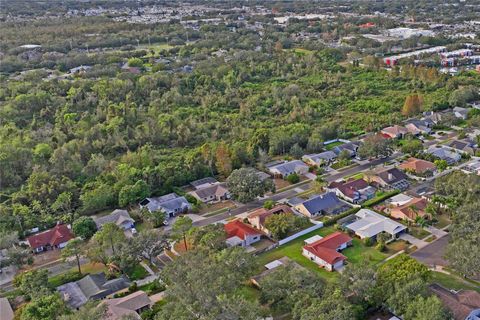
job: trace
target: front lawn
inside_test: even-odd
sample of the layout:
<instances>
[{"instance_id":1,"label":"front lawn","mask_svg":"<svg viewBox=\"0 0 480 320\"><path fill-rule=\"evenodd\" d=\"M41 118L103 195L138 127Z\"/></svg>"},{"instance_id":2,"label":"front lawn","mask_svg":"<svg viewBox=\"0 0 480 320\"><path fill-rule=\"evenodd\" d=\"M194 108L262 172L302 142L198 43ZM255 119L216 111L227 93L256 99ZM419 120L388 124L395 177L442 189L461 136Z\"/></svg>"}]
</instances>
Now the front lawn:
<instances>
[{"instance_id":1,"label":"front lawn","mask_svg":"<svg viewBox=\"0 0 480 320\"><path fill-rule=\"evenodd\" d=\"M314 272L327 281L332 281L338 277L338 272L330 272L325 270L302 255L302 248L304 245L304 240L315 235L326 236L336 231L335 226L329 226L314 231L296 239L295 240L277 248L264 253L258 256L259 262L262 266L272 261L280 258L286 256L290 258L309 270ZM380 252L373 247L366 247L362 241L357 238L353 238L353 246L341 251L347 258L347 263L360 264L370 263L377 264L389 256L389 254Z\"/></svg>"},{"instance_id":2,"label":"front lawn","mask_svg":"<svg viewBox=\"0 0 480 320\"><path fill-rule=\"evenodd\" d=\"M408 245L406 241L402 240L399 239L389 243L386 246L386 252L391 255L402 250L406 250L409 245Z\"/></svg>"},{"instance_id":3,"label":"front lawn","mask_svg":"<svg viewBox=\"0 0 480 320\"><path fill-rule=\"evenodd\" d=\"M422 228L417 226L411 226L407 229L409 230L408 233L412 235L414 237L420 240L421 240L430 235L430 233Z\"/></svg>"},{"instance_id":4,"label":"front lawn","mask_svg":"<svg viewBox=\"0 0 480 320\"><path fill-rule=\"evenodd\" d=\"M451 224L451 221L447 214L440 214L436 216L436 218L437 222L434 225L434 227L438 229L442 229L447 226Z\"/></svg>"},{"instance_id":5,"label":"front lawn","mask_svg":"<svg viewBox=\"0 0 480 320\"><path fill-rule=\"evenodd\" d=\"M139 264L137 264L137 265L126 272L128 277L132 281L143 279L149 275L149 273Z\"/></svg>"}]
</instances>

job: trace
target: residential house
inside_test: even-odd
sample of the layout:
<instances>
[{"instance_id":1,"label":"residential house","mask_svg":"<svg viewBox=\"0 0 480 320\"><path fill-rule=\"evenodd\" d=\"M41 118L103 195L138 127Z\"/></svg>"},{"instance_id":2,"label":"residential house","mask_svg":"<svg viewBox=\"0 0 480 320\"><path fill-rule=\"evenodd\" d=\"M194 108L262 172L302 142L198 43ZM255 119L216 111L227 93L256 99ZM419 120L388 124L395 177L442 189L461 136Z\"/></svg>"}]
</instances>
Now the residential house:
<instances>
[{"instance_id":1,"label":"residential house","mask_svg":"<svg viewBox=\"0 0 480 320\"><path fill-rule=\"evenodd\" d=\"M387 189L392 190L396 189L403 190L407 189L409 185L408 178L406 174L397 168L391 168L387 169L383 168L379 168L371 172L366 175L368 181L376 184L383 188Z\"/></svg>"},{"instance_id":2,"label":"residential house","mask_svg":"<svg viewBox=\"0 0 480 320\"><path fill-rule=\"evenodd\" d=\"M337 182L333 182L328 185L327 190L335 193L337 196L355 204L363 202L374 197L376 189L368 184L368 182L363 179L350 179L346 181Z\"/></svg>"},{"instance_id":3,"label":"residential house","mask_svg":"<svg viewBox=\"0 0 480 320\"><path fill-rule=\"evenodd\" d=\"M314 196L307 200L297 205L293 208L305 216L310 218L315 217L321 215L335 215L347 210L351 207L343 202L339 200L335 193L329 192L323 194Z\"/></svg>"},{"instance_id":4,"label":"residential house","mask_svg":"<svg viewBox=\"0 0 480 320\"><path fill-rule=\"evenodd\" d=\"M226 188L226 184L217 183L209 186L203 187L189 193L197 199L204 203L211 203L218 202L230 199L231 195L228 189Z\"/></svg>"},{"instance_id":5,"label":"residential house","mask_svg":"<svg viewBox=\"0 0 480 320\"><path fill-rule=\"evenodd\" d=\"M269 235L269 230L265 226L265 222L267 218L273 215L280 214L293 214L292 210L286 205L277 205L270 209L262 208L257 209L251 212L247 217L250 224L257 229L261 230Z\"/></svg>"},{"instance_id":6,"label":"residential house","mask_svg":"<svg viewBox=\"0 0 480 320\"><path fill-rule=\"evenodd\" d=\"M176 195L175 193L171 193L166 195L158 197L152 198L147 198L143 200L139 204L141 208L147 208L150 212L161 211L165 213L168 217L172 217L188 212L191 208L190 204L185 197Z\"/></svg>"},{"instance_id":7,"label":"residential house","mask_svg":"<svg viewBox=\"0 0 480 320\"><path fill-rule=\"evenodd\" d=\"M476 159L471 161L470 160L469 164L463 167L462 170L468 173L473 173L479 175L480 175L480 160L478 159Z\"/></svg>"},{"instance_id":8,"label":"residential house","mask_svg":"<svg viewBox=\"0 0 480 320\"><path fill-rule=\"evenodd\" d=\"M449 148L444 146L430 146L426 151L426 153L430 154L442 160L446 161L448 165L452 165L460 161L461 159L461 154L457 151L454 149Z\"/></svg>"},{"instance_id":9,"label":"residential house","mask_svg":"<svg viewBox=\"0 0 480 320\"><path fill-rule=\"evenodd\" d=\"M344 264L344 262L347 258L339 252L352 245L352 239L346 234L338 231L323 238L318 236L305 240L306 244L303 248L302 255L329 271L339 270Z\"/></svg>"},{"instance_id":10,"label":"residential house","mask_svg":"<svg viewBox=\"0 0 480 320\"><path fill-rule=\"evenodd\" d=\"M12 308L7 298L0 297L0 319L3 320L13 320L14 318L14 313Z\"/></svg>"},{"instance_id":11,"label":"residential house","mask_svg":"<svg viewBox=\"0 0 480 320\"><path fill-rule=\"evenodd\" d=\"M309 167L303 162L299 160L294 160L292 161L285 162L269 167L268 169L271 174L276 177L285 178L292 174L297 173L295 174L302 175L308 173Z\"/></svg>"},{"instance_id":12,"label":"residential house","mask_svg":"<svg viewBox=\"0 0 480 320\"><path fill-rule=\"evenodd\" d=\"M114 293L129 287L131 283L125 277L115 278L117 279L107 280L105 273L101 273L88 275L77 281L64 284L56 288L58 289L64 300L71 308L75 309L79 308L90 300L101 300Z\"/></svg>"},{"instance_id":13,"label":"residential house","mask_svg":"<svg viewBox=\"0 0 480 320\"><path fill-rule=\"evenodd\" d=\"M414 221L418 217L425 217L426 215L425 209L426 209L428 203L426 199L413 197L411 200L406 203L396 206L390 206L388 209L390 216L394 218L403 220Z\"/></svg>"},{"instance_id":14,"label":"residential house","mask_svg":"<svg viewBox=\"0 0 480 320\"><path fill-rule=\"evenodd\" d=\"M451 148L463 153L465 153L471 155L475 155L476 150L473 146L475 145L467 141L458 140L454 140L447 144L450 148Z\"/></svg>"},{"instance_id":15,"label":"residential house","mask_svg":"<svg viewBox=\"0 0 480 320\"><path fill-rule=\"evenodd\" d=\"M435 294L442 302L445 307L450 310L455 320L476 320L480 319L480 293L472 290L465 290L455 291L447 289L443 287L438 284L431 284L428 289Z\"/></svg>"},{"instance_id":16,"label":"residential house","mask_svg":"<svg viewBox=\"0 0 480 320\"><path fill-rule=\"evenodd\" d=\"M104 224L109 223L113 223L117 225L121 229L126 231L134 228L135 220L131 218L127 210L116 209L110 214L105 216L94 218L96 225L98 230L100 230Z\"/></svg>"},{"instance_id":17,"label":"residential house","mask_svg":"<svg viewBox=\"0 0 480 320\"><path fill-rule=\"evenodd\" d=\"M350 224L346 225L346 228L351 230L359 237L362 239L367 238L374 238L380 233L385 232L389 234L394 238L395 238L400 234L407 231L407 227L401 224L379 214L371 210L367 209L360 209L355 215L356 220Z\"/></svg>"},{"instance_id":18,"label":"residential house","mask_svg":"<svg viewBox=\"0 0 480 320\"><path fill-rule=\"evenodd\" d=\"M442 114L438 112L432 111L425 111L427 112L423 112L423 116L422 120L428 121L434 124L437 124L441 122L442 120Z\"/></svg>"},{"instance_id":19,"label":"residential house","mask_svg":"<svg viewBox=\"0 0 480 320\"><path fill-rule=\"evenodd\" d=\"M320 166L327 165L334 161L337 157L336 153L332 151L325 151L325 152L313 154L305 155L302 158L303 161L308 164L314 166Z\"/></svg>"},{"instance_id":20,"label":"residential house","mask_svg":"<svg viewBox=\"0 0 480 320\"><path fill-rule=\"evenodd\" d=\"M334 147L332 150L333 152L337 154L337 156L344 151L346 151L351 157L355 157L357 153L358 147L359 149L360 143L358 142L350 142Z\"/></svg>"},{"instance_id":21,"label":"residential house","mask_svg":"<svg viewBox=\"0 0 480 320\"><path fill-rule=\"evenodd\" d=\"M60 249L66 246L68 241L74 238L74 236L71 230L69 225L61 224L57 224L56 226L46 231L27 237L27 241L29 245L35 253L37 253L49 250Z\"/></svg>"},{"instance_id":22,"label":"residential house","mask_svg":"<svg viewBox=\"0 0 480 320\"><path fill-rule=\"evenodd\" d=\"M408 129L402 126L396 125L388 127L387 127L383 129L380 131L382 134L387 136L393 139L401 139L408 133Z\"/></svg>"},{"instance_id":23,"label":"residential house","mask_svg":"<svg viewBox=\"0 0 480 320\"><path fill-rule=\"evenodd\" d=\"M106 312L102 320L121 320L127 317L130 319L136 319L141 320L140 313L150 308L152 304L152 302L148 296L144 291L138 291L120 298L116 298L104 300L98 307L106 306Z\"/></svg>"},{"instance_id":24,"label":"residential house","mask_svg":"<svg viewBox=\"0 0 480 320\"><path fill-rule=\"evenodd\" d=\"M432 124L430 121L415 119L410 119L412 120L408 120L405 126L409 133L413 135L428 134L433 130L431 128Z\"/></svg>"},{"instance_id":25,"label":"residential house","mask_svg":"<svg viewBox=\"0 0 480 320\"><path fill-rule=\"evenodd\" d=\"M419 175L424 175L428 173L432 174L436 171L436 167L432 162L421 159L419 159L411 157L412 158L410 158L399 165L399 168L407 172L410 172Z\"/></svg>"},{"instance_id":26,"label":"residential house","mask_svg":"<svg viewBox=\"0 0 480 320\"><path fill-rule=\"evenodd\" d=\"M229 222L225 224L224 228L227 235L226 242L228 246L240 246L244 247L249 246L254 243L260 241L262 235L260 231L247 224L246 224L241 221L237 219Z\"/></svg>"},{"instance_id":27,"label":"residential house","mask_svg":"<svg viewBox=\"0 0 480 320\"><path fill-rule=\"evenodd\" d=\"M460 119L466 120L468 116L469 110L470 109L459 107L455 107L454 106L453 111L454 116Z\"/></svg>"},{"instance_id":28,"label":"residential house","mask_svg":"<svg viewBox=\"0 0 480 320\"><path fill-rule=\"evenodd\" d=\"M211 177L208 177L204 178L190 182L190 185L195 189L199 189L217 184L219 183L215 178Z\"/></svg>"},{"instance_id":29,"label":"residential house","mask_svg":"<svg viewBox=\"0 0 480 320\"><path fill-rule=\"evenodd\" d=\"M387 207L396 207L401 206L409 202L413 199L413 196L408 195L404 193L400 193L384 201L387 205Z\"/></svg>"}]
</instances>

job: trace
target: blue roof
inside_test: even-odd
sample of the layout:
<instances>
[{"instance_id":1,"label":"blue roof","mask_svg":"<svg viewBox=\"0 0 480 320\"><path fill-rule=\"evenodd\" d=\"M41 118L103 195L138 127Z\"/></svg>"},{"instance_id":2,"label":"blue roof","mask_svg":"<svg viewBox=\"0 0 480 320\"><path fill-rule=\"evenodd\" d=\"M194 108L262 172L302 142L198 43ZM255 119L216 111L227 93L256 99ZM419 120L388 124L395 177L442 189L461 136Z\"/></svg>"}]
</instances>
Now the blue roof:
<instances>
[{"instance_id":1,"label":"blue roof","mask_svg":"<svg viewBox=\"0 0 480 320\"><path fill-rule=\"evenodd\" d=\"M304 202L303 203L304 207L311 213L316 213L322 211L324 211L328 209L337 207L338 205L342 204L341 202L333 192L329 192L324 194L316 196Z\"/></svg>"}]
</instances>

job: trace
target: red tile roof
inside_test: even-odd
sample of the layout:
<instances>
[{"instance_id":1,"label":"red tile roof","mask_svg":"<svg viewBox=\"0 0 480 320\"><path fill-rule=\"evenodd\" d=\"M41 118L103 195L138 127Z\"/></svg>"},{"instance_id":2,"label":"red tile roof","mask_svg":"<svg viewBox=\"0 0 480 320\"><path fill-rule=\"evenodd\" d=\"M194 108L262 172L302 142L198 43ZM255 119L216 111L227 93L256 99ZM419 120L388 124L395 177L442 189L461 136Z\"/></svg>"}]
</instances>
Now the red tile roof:
<instances>
[{"instance_id":1,"label":"red tile roof","mask_svg":"<svg viewBox=\"0 0 480 320\"><path fill-rule=\"evenodd\" d=\"M348 235L338 231L325 237L313 243L304 246L303 248L308 251L315 255L324 261L332 265L339 261L347 259L346 257L340 253L335 250L343 244L353 240Z\"/></svg>"},{"instance_id":2,"label":"red tile roof","mask_svg":"<svg viewBox=\"0 0 480 320\"><path fill-rule=\"evenodd\" d=\"M428 170L434 171L436 167L435 166L432 162L420 159L413 158L409 158L408 160L399 165L399 169L400 168L404 170L412 170L416 172L417 173L422 173Z\"/></svg>"},{"instance_id":3,"label":"red tile roof","mask_svg":"<svg viewBox=\"0 0 480 320\"><path fill-rule=\"evenodd\" d=\"M70 229L64 224L60 224L49 230L31 236L27 238L30 246L34 249L45 246L55 246L69 241L74 238L74 237Z\"/></svg>"},{"instance_id":4,"label":"red tile roof","mask_svg":"<svg viewBox=\"0 0 480 320\"><path fill-rule=\"evenodd\" d=\"M227 234L227 238L230 238L236 236L243 240L245 240L246 236L251 235L251 236L260 234L262 233L258 230L244 223L239 220L235 220L225 224L224 228Z\"/></svg>"}]
</instances>

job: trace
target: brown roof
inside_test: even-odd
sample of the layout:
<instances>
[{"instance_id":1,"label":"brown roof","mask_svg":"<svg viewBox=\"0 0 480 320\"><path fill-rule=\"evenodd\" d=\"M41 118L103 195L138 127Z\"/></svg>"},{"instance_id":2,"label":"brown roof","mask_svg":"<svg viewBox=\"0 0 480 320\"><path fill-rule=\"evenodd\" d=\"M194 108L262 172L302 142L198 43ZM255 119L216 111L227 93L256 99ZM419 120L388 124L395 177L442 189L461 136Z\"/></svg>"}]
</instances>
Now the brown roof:
<instances>
[{"instance_id":1,"label":"brown roof","mask_svg":"<svg viewBox=\"0 0 480 320\"><path fill-rule=\"evenodd\" d=\"M278 205L269 210L264 208L260 208L251 212L248 216L248 219L252 218L259 217L260 223L262 226L266 219L266 218L274 214L287 213L292 213L292 210L286 205Z\"/></svg>"},{"instance_id":2,"label":"brown roof","mask_svg":"<svg viewBox=\"0 0 480 320\"><path fill-rule=\"evenodd\" d=\"M473 310L480 308L480 293L470 290L463 290L457 293L452 292L441 286L437 284L433 284L428 288L434 293L438 296L444 305L452 312L455 319L458 320L464 320L470 313Z\"/></svg>"},{"instance_id":3,"label":"brown roof","mask_svg":"<svg viewBox=\"0 0 480 320\"><path fill-rule=\"evenodd\" d=\"M408 160L399 165L399 169L400 168L404 170L411 170L417 173L422 173L426 171L431 171L435 170L435 166L432 162L420 159L413 158L409 158Z\"/></svg>"},{"instance_id":4,"label":"brown roof","mask_svg":"<svg viewBox=\"0 0 480 320\"><path fill-rule=\"evenodd\" d=\"M147 294L143 291L138 291L124 297L120 298L106 300L102 303L107 306L107 310L105 315L104 315L103 319L107 320L116 320L128 315L136 318L141 319L139 315L135 311L146 307L151 305L151 301Z\"/></svg>"},{"instance_id":5,"label":"brown roof","mask_svg":"<svg viewBox=\"0 0 480 320\"><path fill-rule=\"evenodd\" d=\"M68 242L70 240L74 238L73 234L68 226L64 224L58 224L53 228L48 230L31 236L27 238L30 246L34 249L41 247L47 246L53 246L58 245L62 243Z\"/></svg>"},{"instance_id":6,"label":"brown roof","mask_svg":"<svg viewBox=\"0 0 480 320\"><path fill-rule=\"evenodd\" d=\"M332 265L337 262L347 258L336 250L339 246L352 240L348 235L338 231L310 244L304 246L303 248L308 251L315 255L324 261Z\"/></svg>"},{"instance_id":7,"label":"brown roof","mask_svg":"<svg viewBox=\"0 0 480 320\"><path fill-rule=\"evenodd\" d=\"M343 194L349 197L354 197L355 193L359 190L365 189L369 186L368 182L363 179L351 179L344 182L332 182L329 186L329 188L336 188Z\"/></svg>"},{"instance_id":8,"label":"brown roof","mask_svg":"<svg viewBox=\"0 0 480 320\"><path fill-rule=\"evenodd\" d=\"M425 214L425 209L427 206L427 200L426 200L422 198L413 198L413 199L403 205L396 207L392 209L392 213L396 211L401 213L410 219L414 221L418 214L418 216L423 217Z\"/></svg>"}]
</instances>

